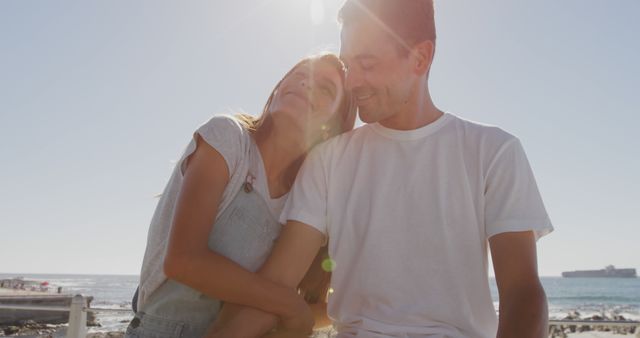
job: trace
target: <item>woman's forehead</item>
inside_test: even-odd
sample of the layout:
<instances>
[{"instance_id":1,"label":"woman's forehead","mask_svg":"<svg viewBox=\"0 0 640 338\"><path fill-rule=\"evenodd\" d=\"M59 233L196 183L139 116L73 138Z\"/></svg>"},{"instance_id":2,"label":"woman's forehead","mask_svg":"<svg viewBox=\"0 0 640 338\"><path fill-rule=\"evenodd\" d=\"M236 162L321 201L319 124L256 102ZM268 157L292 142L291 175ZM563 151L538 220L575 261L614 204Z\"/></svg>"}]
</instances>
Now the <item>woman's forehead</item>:
<instances>
[{"instance_id":1,"label":"woman's forehead","mask_svg":"<svg viewBox=\"0 0 640 338\"><path fill-rule=\"evenodd\" d=\"M312 59L307 62L301 66L306 68L312 74L317 76L321 75L335 80L336 81L341 81L343 75L341 70L342 66L338 61L334 61L327 59L317 58L319 59Z\"/></svg>"}]
</instances>

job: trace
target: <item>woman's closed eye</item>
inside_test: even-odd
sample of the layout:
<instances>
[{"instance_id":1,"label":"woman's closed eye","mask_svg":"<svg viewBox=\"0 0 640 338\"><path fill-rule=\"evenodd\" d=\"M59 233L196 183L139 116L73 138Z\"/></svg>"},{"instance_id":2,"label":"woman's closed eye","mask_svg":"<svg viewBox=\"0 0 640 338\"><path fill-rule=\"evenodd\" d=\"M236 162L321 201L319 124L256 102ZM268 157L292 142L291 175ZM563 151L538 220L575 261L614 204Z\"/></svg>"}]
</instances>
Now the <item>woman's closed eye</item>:
<instances>
[{"instance_id":1,"label":"woman's closed eye","mask_svg":"<svg viewBox=\"0 0 640 338\"><path fill-rule=\"evenodd\" d=\"M375 68L376 64L376 62L371 60L366 60L359 63L362 70L367 71L373 70Z\"/></svg>"},{"instance_id":2,"label":"woman's closed eye","mask_svg":"<svg viewBox=\"0 0 640 338\"><path fill-rule=\"evenodd\" d=\"M322 79L321 79L318 85L321 92L331 98L335 98L336 94L336 89L334 83L329 80L325 78L324 78Z\"/></svg>"},{"instance_id":3,"label":"woman's closed eye","mask_svg":"<svg viewBox=\"0 0 640 338\"><path fill-rule=\"evenodd\" d=\"M334 97L334 94L332 90L327 86L321 86L321 90L327 95L331 97Z\"/></svg>"}]
</instances>

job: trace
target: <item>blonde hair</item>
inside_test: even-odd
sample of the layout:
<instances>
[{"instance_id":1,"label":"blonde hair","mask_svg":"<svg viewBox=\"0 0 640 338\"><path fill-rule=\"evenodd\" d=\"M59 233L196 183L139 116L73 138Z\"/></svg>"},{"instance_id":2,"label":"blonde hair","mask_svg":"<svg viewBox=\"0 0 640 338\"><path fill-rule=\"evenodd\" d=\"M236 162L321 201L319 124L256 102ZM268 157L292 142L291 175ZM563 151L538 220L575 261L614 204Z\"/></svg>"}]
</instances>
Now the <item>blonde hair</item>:
<instances>
[{"instance_id":1,"label":"blonde hair","mask_svg":"<svg viewBox=\"0 0 640 338\"><path fill-rule=\"evenodd\" d=\"M324 52L306 57L300 61L285 74L276 85L272 91L260 115L256 116L244 113L239 113L234 116L243 127L253 133L263 132L269 128L269 114L267 114L274 97L284 79L292 73L299 67L309 62L326 62L334 67L339 73L343 84L345 80L346 74L344 65L337 55L329 52ZM329 122L328 136L334 136L352 129L355 122L355 116L356 110L350 94L346 90L341 102L335 115Z\"/></svg>"}]
</instances>

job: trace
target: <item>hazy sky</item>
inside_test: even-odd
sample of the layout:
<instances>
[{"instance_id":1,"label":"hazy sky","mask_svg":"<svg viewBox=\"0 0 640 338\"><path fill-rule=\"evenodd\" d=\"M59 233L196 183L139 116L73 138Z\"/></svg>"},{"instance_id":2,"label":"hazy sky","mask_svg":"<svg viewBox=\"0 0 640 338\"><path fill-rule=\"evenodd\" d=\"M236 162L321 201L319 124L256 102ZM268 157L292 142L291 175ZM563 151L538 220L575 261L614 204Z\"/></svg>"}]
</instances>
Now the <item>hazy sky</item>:
<instances>
[{"instance_id":1,"label":"hazy sky","mask_svg":"<svg viewBox=\"0 0 640 338\"><path fill-rule=\"evenodd\" d=\"M139 274L150 218L174 164L197 126L214 114L237 111L259 112L276 81L304 55L325 49L339 51L339 29L335 19L340 0L130 1L57 1L1 0L0 11L0 272ZM526 149L548 211L557 230L538 242L540 274L557 275L564 270L616 266L640 268L640 142L637 138L640 119L640 0L505 0L471 1L441 0L435 4L438 34L436 59L431 72L430 86L437 106L463 117L500 126L518 136Z\"/></svg>"}]
</instances>

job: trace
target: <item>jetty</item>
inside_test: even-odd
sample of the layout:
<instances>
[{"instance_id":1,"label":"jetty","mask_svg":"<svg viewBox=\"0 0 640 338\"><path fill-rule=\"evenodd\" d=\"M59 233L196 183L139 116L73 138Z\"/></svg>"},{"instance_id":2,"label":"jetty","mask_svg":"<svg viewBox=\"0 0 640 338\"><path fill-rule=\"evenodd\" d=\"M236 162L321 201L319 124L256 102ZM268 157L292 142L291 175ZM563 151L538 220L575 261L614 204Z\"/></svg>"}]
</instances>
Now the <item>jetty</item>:
<instances>
[{"instance_id":1,"label":"jetty","mask_svg":"<svg viewBox=\"0 0 640 338\"><path fill-rule=\"evenodd\" d=\"M70 307L72 303L73 295L64 293L60 287L53 287L46 282L24 280L20 278L0 280L0 303L3 307L0 308L0 325L6 326L11 325L21 325L28 321L43 324L60 324L69 322L69 312L65 311L54 311L32 310L27 308L35 308L39 307L50 308ZM89 312L87 318L88 325L93 325L95 322L95 315ZM88 307L94 298L89 296L85 297Z\"/></svg>"}]
</instances>

